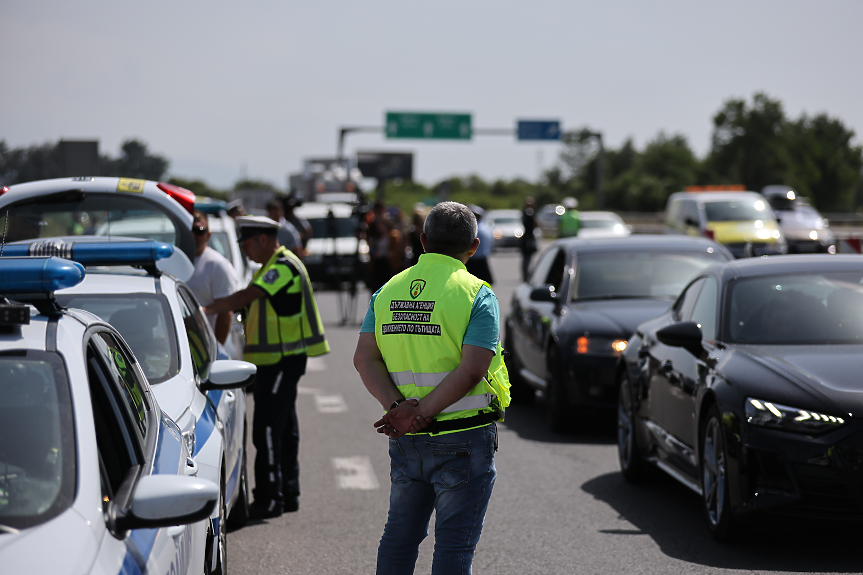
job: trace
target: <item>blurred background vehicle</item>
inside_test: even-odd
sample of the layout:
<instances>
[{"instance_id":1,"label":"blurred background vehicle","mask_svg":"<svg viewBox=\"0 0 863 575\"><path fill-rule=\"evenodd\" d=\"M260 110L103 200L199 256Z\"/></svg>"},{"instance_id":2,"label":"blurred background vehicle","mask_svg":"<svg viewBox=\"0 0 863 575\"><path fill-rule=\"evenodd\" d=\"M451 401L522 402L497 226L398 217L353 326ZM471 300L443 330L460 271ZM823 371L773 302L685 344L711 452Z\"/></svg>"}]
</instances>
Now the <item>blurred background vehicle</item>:
<instances>
[{"instance_id":1,"label":"blurred background vehicle","mask_svg":"<svg viewBox=\"0 0 863 575\"><path fill-rule=\"evenodd\" d=\"M227 205L225 201L204 197L197 197L194 206L194 210L199 210L208 215L209 227L211 235L208 245L219 253L230 262L242 286L248 285L254 271L258 269L261 265L249 261L241 249L237 240L236 225L234 219L229 216L226 211Z\"/></svg>"},{"instance_id":2,"label":"blurred background vehicle","mask_svg":"<svg viewBox=\"0 0 863 575\"><path fill-rule=\"evenodd\" d=\"M369 247L366 239L360 236L360 225L359 214L353 205L339 202L305 202L293 211L296 215L308 221L312 228L312 236L307 245L304 263L311 281L316 285L316 289L341 289L343 284L356 285L360 280L365 280L369 261Z\"/></svg>"},{"instance_id":3,"label":"blurred background vehicle","mask_svg":"<svg viewBox=\"0 0 863 575\"><path fill-rule=\"evenodd\" d=\"M693 276L710 264L733 259L728 250L709 239L662 235L640 235L618 238L590 239L573 238L557 240L541 253L532 269L530 279L516 289L505 322L505 345L513 402L530 402L536 390L543 390L547 398L548 421L553 430L562 431L578 421L581 414L576 408L614 407L617 399L615 372L618 358L638 324L663 313Z\"/></svg>"},{"instance_id":4,"label":"blurred background vehicle","mask_svg":"<svg viewBox=\"0 0 863 575\"><path fill-rule=\"evenodd\" d=\"M546 237L557 237L559 218L565 212L565 208L559 203L553 204L546 204L539 209L535 217L536 221L542 231L542 235Z\"/></svg>"},{"instance_id":5,"label":"blurred background vehicle","mask_svg":"<svg viewBox=\"0 0 863 575\"><path fill-rule=\"evenodd\" d=\"M765 255L783 254L787 252L787 244L766 198L758 193L744 190L739 186L689 186L685 191L673 193L666 203L666 228L668 233L682 234L706 237L724 245L738 258Z\"/></svg>"},{"instance_id":6,"label":"blurred background vehicle","mask_svg":"<svg viewBox=\"0 0 863 575\"><path fill-rule=\"evenodd\" d=\"M578 234L579 238L624 237L631 235L631 227L626 224L621 217L615 213L606 211L580 211L580 228Z\"/></svg>"},{"instance_id":7,"label":"blurred background vehicle","mask_svg":"<svg viewBox=\"0 0 863 575\"><path fill-rule=\"evenodd\" d=\"M828 253L833 254L837 253L836 239L829 227L829 223L814 207L810 205L807 199L799 196L793 188L783 185L770 185L763 188L761 193L766 197L773 211L788 245L788 253Z\"/></svg>"},{"instance_id":8,"label":"blurred background vehicle","mask_svg":"<svg viewBox=\"0 0 863 575\"><path fill-rule=\"evenodd\" d=\"M706 268L686 287L669 312L638 326L622 358L619 375L618 448L622 476L630 482L642 481L654 465L702 496L701 502L710 532L721 541L741 534L741 522L758 514L767 521L765 527L801 518L800 527L817 529L826 524L848 521L846 529L858 530L863 522L863 398L859 383L863 350L863 259L858 255L798 255L739 260Z\"/></svg>"},{"instance_id":9,"label":"blurred background vehicle","mask_svg":"<svg viewBox=\"0 0 863 575\"><path fill-rule=\"evenodd\" d=\"M524 234L524 228L522 222L522 213L520 210L508 209L499 209L486 211L486 218L491 229L495 241L494 248L520 247L521 243L521 239ZM535 234L537 240L541 238L542 234L541 227L536 227Z\"/></svg>"}]
</instances>

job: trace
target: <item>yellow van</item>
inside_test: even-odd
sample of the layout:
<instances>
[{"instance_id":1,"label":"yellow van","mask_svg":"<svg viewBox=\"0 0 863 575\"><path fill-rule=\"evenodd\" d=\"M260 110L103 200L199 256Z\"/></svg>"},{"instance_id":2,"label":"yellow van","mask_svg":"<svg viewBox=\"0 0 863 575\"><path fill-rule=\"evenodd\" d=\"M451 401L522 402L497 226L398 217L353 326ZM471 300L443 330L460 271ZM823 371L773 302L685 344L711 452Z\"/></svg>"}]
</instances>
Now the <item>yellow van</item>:
<instances>
[{"instance_id":1,"label":"yellow van","mask_svg":"<svg viewBox=\"0 0 863 575\"><path fill-rule=\"evenodd\" d=\"M726 246L736 258L755 256L785 254L788 250L786 241L767 199L757 192L747 191L741 186L693 186L670 196L666 208L666 232L706 237Z\"/></svg>"}]
</instances>

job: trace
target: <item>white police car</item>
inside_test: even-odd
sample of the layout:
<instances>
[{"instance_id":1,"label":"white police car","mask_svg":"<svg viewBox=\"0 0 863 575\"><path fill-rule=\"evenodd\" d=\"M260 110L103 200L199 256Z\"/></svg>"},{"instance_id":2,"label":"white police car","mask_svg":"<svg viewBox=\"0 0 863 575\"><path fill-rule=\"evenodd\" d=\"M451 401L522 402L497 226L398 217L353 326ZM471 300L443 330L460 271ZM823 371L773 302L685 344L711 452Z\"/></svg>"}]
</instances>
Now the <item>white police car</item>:
<instances>
[{"instance_id":1,"label":"white police car","mask_svg":"<svg viewBox=\"0 0 863 575\"><path fill-rule=\"evenodd\" d=\"M166 242L176 246L193 262L195 255L195 243L191 228L195 197L192 192L176 185L139 179L108 177L76 177L35 181L0 188L0 230L5 230L5 242L52 237L98 235L108 239L123 237L141 238Z\"/></svg>"},{"instance_id":2,"label":"white police car","mask_svg":"<svg viewBox=\"0 0 863 575\"><path fill-rule=\"evenodd\" d=\"M205 547L210 515L218 500L220 490L214 482L195 477L198 469L176 424L160 408L137 361L118 332L99 318L81 310L64 310L54 302L52 291L79 283L85 274L82 266L54 257L48 258L3 258L0 262L0 570L5 574L199 574L205 570Z\"/></svg>"},{"instance_id":3,"label":"white police car","mask_svg":"<svg viewBox=\"0 0 863 575\"><path fill-rule=\"evenodd\" d=\"M79 285L56 291L55 297L61 305L83 309L104 319L121 333L133 351L162 408L179 425L188 448L198 465L200 477L211 480L220 486L220 503L213 512L207 540L209 560L206 573L224 573L227 559L226 519L239 526L248 520L249 495L246 466L246 412L244 387L252 383L257 369L253 364L217 358L217 344L211 328L191 290L178 278L163 271L167 264L191 274L193 265L169 243L138 241L104 243L90 236L5 245L3 255L58 255L87 266L88 274Z\"/></svg>"}]
</instances>

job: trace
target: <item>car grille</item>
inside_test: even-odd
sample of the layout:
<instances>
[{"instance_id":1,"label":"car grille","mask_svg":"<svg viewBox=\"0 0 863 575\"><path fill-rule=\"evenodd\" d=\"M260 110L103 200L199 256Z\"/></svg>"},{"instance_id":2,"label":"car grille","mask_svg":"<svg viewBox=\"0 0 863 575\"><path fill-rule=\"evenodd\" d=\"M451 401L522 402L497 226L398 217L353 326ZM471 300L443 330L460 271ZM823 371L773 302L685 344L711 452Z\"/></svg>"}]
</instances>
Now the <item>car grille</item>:
<instances>
[{"instance_id":1,"label":"car grille","mask_svg":"<svg viewBox=\"0 0 863 575\"><path fill-rule=\"evenodd\" d=\"M840 471L834 468L815 465L796 463L793 467L798 479L802 493L800 501L794 506L798 512L803 514L826 515L837 517L854 518L863 518L863 504L856 489Z\"/></svg>"}]
</instances>

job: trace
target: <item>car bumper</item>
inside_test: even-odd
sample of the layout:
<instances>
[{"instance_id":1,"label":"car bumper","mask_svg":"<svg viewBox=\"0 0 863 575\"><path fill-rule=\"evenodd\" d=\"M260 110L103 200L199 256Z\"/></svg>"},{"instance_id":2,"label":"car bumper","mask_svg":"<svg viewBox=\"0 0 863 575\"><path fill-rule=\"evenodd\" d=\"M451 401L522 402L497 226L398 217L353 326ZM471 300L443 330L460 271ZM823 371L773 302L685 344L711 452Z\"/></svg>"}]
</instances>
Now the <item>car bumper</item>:
<instances>
[{"instance_id":1,"label":"car bumper","mask_svg":"<svg viewBox=\"0 0 863 575\"><path fill-rule=\"evenodd\" d=\"M617 404L617 392L616 377L618 361L617 356L583 355L573 355L565 371L566 383L565 387L569 403L574 406L585 406L614 408Z\"/></svg>"},{"instance_id":2,"label":"car bumper","mask_svg":"<svg viewBox=\"0 0 863 575\"><path fill-rule=\"evenodd\" d=\"M848 520L863 522L863 421L853 421L848 427L814 438L781 431L747 427L746 440L741 451L737 510L808 519Z\"/></svg>"}]
</instances>

